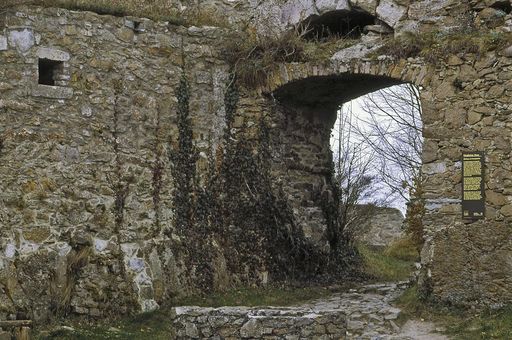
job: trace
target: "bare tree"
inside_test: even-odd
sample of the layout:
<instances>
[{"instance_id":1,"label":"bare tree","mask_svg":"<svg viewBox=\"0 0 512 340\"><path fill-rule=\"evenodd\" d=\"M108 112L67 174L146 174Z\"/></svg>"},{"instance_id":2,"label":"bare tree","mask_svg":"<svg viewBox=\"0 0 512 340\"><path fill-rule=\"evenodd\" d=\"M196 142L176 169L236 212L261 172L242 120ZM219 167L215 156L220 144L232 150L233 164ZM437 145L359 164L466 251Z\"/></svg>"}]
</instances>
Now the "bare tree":
<instances>
[{"instance_id":1,"label":"bare tree","mask_svg":"<svg viewBox=\"0 0 512 340\"><path fill-rule=\"evenodd\" d=\"M364 96L361 101L361 108L364 114L358 115L357 120L351 127L354 132L372 151L378 167L378 179L390 189L392 194L398 195L407 201L411 192L421 181L421 155L423 142L422 133L421 108L418 88L411 84L403 84L383 89Z\"/></svg>"},{"instance_id":2,"label":"bare tree","mask_svg":"<svg viewBox=\"0 0 512 340\"><path fill-rule=\"evenodd\" d=\"M335 173L335 181L339 191L339 200L338 221L341 232L348 240L352 240L354 231L358 229L358 225L371 216L371 206L379 203L374 194L376 184L375 181L375 174L371 172L371 167L375 160L375 151L361 139L357 136L356 132L350 127L353 125L354 115L351 105L345 105L339 109L336 124L333 130L333 137L331 142L333 151L333 157ZM363 202L372 204L362 206Z\"/></svg>"},{"instance_id":3,"label":"bare tree","mask_svg":"<svg viewBox=\"0 0 512 340\"><path fill-rule=\"evenodd\" d=\"M422 133L421 108L418 88L411 84L402 84L374 92L363 97L357 101L358 108L352 110L352 103L345 105L339 116L334 130L338 138L334 147L337 173L342 193L340 217L345 224L345 229L351 234L358 229L359 223L370 217L372 212L356 207L357 203L361 201L386 205L398 199L407 203L407 212L406 216L407 230L420 251L423 241L422 217L424 213L424 206L421 198L423 178L421 172L421 155L423 143ZM371 182L360 181L364 178L371 178ZM373 201L367 199L369 195L373 196Z\"/></svg>"}]
</instances>

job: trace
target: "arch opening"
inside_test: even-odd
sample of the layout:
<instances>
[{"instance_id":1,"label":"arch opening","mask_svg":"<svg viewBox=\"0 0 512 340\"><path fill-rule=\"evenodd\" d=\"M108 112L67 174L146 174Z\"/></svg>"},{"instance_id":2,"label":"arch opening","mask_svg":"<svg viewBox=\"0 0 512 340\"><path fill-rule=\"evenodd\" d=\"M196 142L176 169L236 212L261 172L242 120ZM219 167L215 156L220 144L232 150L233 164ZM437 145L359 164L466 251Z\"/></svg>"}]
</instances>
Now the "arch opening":
<instances>
[{"instance_id":1,"label":"arch opening","mask_svg":"<svg viewBox=\"0 0 512 340\"><path fill-rule=\"evenodd\" d=\"M360 101L368 95L384 91L384 103L387 107L379 112L385 131L401 132L401 127L393 127L391 123L396 120L393 116L401 111L400 107L393 108L393 103L386 103L385 98L386 91L404 87L409 89L417 102L413 109L418 110L417 115L401 119L406 123L408 118L419 119L416 130L421 141L421 109L418 89L413 85L391 77L357 74L344 74L328 76L316 76L288 83L274 91L273 96L279 101L279 129L275 147L280 153L276 159L283 159L285 164L276 165L276 169L284 180L284 189L290 199L305 235L317 245L333 251L343 243L344 233L353 233L346 225L350 214L342 205L350 204L352 209L362 204L390 204L384 199L372 201L366 198L385 194L379 186L384 186L383 177L375 171L387 162L391 165L392 153L380 159L381 163L372 162L361 155L369 151L362 148L364 133L372 137L369 141L375 148L376 140L369 129L359 126L360 136L352 141L344 140L347 144L343 152L348 150L351 155L344 154L340 161L333 152L332 134L334 125L339 123L339 117L344 115L347 126L355 123L355 119L347 120L347 107L355 105L353 100ZM359 167L349 174L359 182L349 184L353 187L359 186L360 192L351 191L347 187L346 177L339 172L347 170L346 164ZM421 145L417 145L414 165L420 167ZM400 168L395 165L387 168L391 175ZM401 201L400 211L405 212L405 201ZM402 178L397 177L393 184L401 184ZM350 134L354 138L354 131L348 132L344 130L344 135ZM402 190L409 190L412 184L408 183ZM403 139L404 135L397 135L395 141ZM390 140L383 140L383 145L390 145ZM401 94L394 94L398 96L390 101L397 100ZM403 150L403 156L408 156L407 151ZM350 112L353 117L358 112ZM379 152L378 148L370 153ZM391 111L386 115L386 109ZM336 161L340 166L336 167Z\"/></svg>"},{"instance_id":2,"label":"arch opening","mask_svg":"<svg viewBox=\"0 0 512 340\"><path fill-rule=\"evenodd\" d=\"M500 10L507 14L510 14L512 11L512 4L509 0L506 0L502 1L497 1L489 7L499 10Z\"/></svg>"}]
</instances>

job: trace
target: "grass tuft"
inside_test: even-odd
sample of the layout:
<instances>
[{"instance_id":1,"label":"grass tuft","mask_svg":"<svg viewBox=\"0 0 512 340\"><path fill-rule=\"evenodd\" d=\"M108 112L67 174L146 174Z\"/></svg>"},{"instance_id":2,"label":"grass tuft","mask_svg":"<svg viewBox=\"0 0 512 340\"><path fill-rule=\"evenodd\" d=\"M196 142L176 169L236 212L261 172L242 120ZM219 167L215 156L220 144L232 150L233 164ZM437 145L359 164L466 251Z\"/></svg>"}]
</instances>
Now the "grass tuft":
<instances>
[{"instance_id":1,"label":"grass tuft","mask_svg":"<svg viewBox=\"0 0 512 340\"><path fill-rule=\"evenodd\" d=\"M305 61L304 50L304 42L297 31L293 30L278 34L271 34L267 36L262 36L253 31L243 32L236 32L230 38L225 41L222 54L224 58L233 68L240 83L249 88L255 88L265 85L268 81L268 77L272 72L276 71L279 63L288 62L296 62Z\"/></svg>"}]
</instances>

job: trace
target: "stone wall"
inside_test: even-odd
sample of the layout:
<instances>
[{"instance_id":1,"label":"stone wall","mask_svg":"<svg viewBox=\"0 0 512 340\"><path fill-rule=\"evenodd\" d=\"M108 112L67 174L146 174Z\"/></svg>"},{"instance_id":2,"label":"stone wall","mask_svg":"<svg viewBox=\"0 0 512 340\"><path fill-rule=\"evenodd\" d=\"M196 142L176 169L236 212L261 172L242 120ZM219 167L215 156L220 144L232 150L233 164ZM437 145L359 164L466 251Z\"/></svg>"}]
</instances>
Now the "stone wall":
<instances>
[{"instance_id":1,"label":"stone wall","mask_svg":"<svg viewBox=\"0 0 512 340\"><path fill-rule=\"evenodd\" d=\"M173 211L171 205L173 182L170 177L168 152L178 135L175 91L182 72L182 55L193 61L187 69L191 87L190 107L195 138L201 157L207 137L214 143L221 137L224 121L223 91L228 78L227 67L218 57L214 46L222 32L216 28L175 27L145 19L111 17L81 12L35 8L6 13L1 21L0 41L8 41L1 46L0 81L1 191L0 215L2 252L0 260L2 283L1 308L3 315L17 313L36 319L71 309L76 313L99 316L109 311L115 314L124 313L131 309L151 310L170 295L194 289L183 272L190 270L177 253L183 251L183 241L172 227ZM43 58L59 62L62 73L60 82L52 86L38 84L38 60ZM217 253L213 245L209 256L214 258ZM166 169L157 177L159 167Z\"/></svg>"},{"instance_id":2,"label":"stone wall","mask_svg":"<svg viewBox=\"0 0 512 340\"><path fill-rule=\"evenodd\" d=\"M395 208L367 206L363 205L357 208L369 215L367 220L363 219L360 224L355 226L353 232L356 240L370 246L377 247L385 247L389 245L394 241L400 238L404 235L404 217L401 211Z\"/></svg>"},{"instance_id":3,"label":"stone wall","mask_svg":"<svg viewBox=\"0 0 512 340\"><path fill-rule=\"evenodd\" d=\"M331 294L327 297L288 307L230 307L210 308L193 306L172 308L172 322L178 339L200 338L205 339L307 339L370 339L378 337L397 338L400 329L395 322L401 315L401 310L390 305L410 284L406 282L385 284L372 284L349 290L348 292Z\"/></svg>"},{"instance_id":4,"label":"stone wall","mask_svg":"<svg viewBox=\"0 0 512 340\"><path fill-rule=\"evenodd\" d=\"M176 316L173 322L176 328L176 339L214 339L220 337L224 339L263 339L267 338L276 339L302 339L320 337L328 339L341 339L346 337L346 314L342 311L321 311L317 312L303 308L269 308L251 309L243 307L204 308L196 307L179 307L175 309Z\"/></svg>"},{"instance_id":5,"label":"stone wall","mask_svg":"<svg viewBox=\"0 0 512 340\"><path fill-rule=\"evenodd\" d=\"M423 156L426 242L422 255L423 268L422 287L436 298L454 303L495 305L512 301L510 157L510 92L512 77L511 53L493 50L482 53L462 51L435 63L420 57L398 59L388 56L367 56L388 40L378 27L370 28L355 45L334 54L329 62L282 64L268 74L268 83L258 90L236 89L220 52L220 43L227 31L211 27L178 27L145 19L102 16L86 12L22 7L2 14L0 21L0 215L1 235L0 278L0 317L44 320L53 315L84 314L99 317L139 310L149 311L178 295L248 283L259 284L300 274L310 276L329 274L325 266L335 245L332 236L335 219L325 205L334 202L328 141L337 105L374 90L402 82L415 83L421 90L425 145ZM374 24L393 29L395 36L410 30L421 32L439 28L442 32L464 28L468 21L490 34L510 34L512 18L500 1L385 1L335 2L361 8L377 18ZM461 218L461 152L471 150L486 151L487 219L465 224ZM306 17L296 1L274 9L282 28L290 22L282 19L285 11ZM261 17L246 3L232 15L250 15L256 26ZM185 171L179 165L187 168L186 183L179 180Z\"/></svg>"}]
</instances>

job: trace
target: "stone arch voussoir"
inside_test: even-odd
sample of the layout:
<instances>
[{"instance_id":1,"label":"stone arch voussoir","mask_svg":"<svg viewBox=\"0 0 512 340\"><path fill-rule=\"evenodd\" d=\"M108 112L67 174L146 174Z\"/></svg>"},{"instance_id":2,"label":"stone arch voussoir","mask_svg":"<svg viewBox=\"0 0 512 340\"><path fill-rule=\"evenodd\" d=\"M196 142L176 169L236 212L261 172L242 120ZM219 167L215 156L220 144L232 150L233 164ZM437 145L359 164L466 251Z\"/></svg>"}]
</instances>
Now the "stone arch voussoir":
<instances>
[{"instance_id":1,"label":"stone arch voussoir","mask_svg":"<svg viewBox=\"0 0 512 340\"><path fill-rule=\"evenodd\" d=\"M321 64L313 63L286 63L280 64L277 71L269 75L268 85L261 90L270 94L282 86L292 82L318 76L335 76L345 74L355 74L381 76L392 78L401 81L411 83L417 86L428 88L433 71L429 66L403 60L396 61L386 60L366 60L362 61L354 61L347 63L333 62Z\"/></svg>"}]
</instances>

